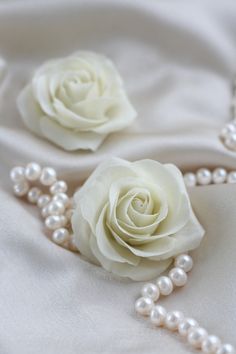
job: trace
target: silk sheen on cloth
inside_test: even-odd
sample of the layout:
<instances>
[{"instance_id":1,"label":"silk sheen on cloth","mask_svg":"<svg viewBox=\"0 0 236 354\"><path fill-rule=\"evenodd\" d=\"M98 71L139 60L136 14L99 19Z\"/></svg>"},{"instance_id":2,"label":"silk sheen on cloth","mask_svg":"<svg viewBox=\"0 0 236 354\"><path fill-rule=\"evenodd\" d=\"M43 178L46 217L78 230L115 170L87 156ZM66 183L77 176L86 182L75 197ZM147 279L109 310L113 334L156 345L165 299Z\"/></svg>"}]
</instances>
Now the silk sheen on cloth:
<instances>
[{"instance_id":1,"label":"silk sheen on cloth","mask_svg":"<svg viewBox=\"0 0 236 354\"><path fill-rule=\"evenodd\" d=\"M232 169L236 167L236 154L226 150L217 138L220 129L229 118L229 108L231 97L230 83L236 68L236 3L232 1L210 2L163 1L101 0L59 1L45 0L35 1L0 1L0 53L8 63L8 74L1 89L0 118L0 233L1 237L0 262L0 354L46 354L109 353L155 354L190 353L191 349L175 335L163 329L153 329L149 323L134 313L134 302L140 291L141 283L118 279L100 268L90 264L78 256L53 244L44 236L42 222L36 209L15 198L12 194L8 176L9 170L13 165L35 161L56 167L59 175L73 185L80 185L97 164L110 156L116 156L130 160L149 158L175 163L184 171L206 165L210 167L221 165ZM28 80L32 71L44 61L51 58L65 56L79 49L97 51L111 58L124 78L127 91L131 100L138 112L138 118L132 126L124 131L110 136L96 153L88 152L68 153L33 135L25 128L17 111L15 101L19 92ZM225 342L233 342L235 338L236 275L235 270L236 243L235 238L236 185L196 187L190 193L193 206L200 221L206 230L206 235L199 249L193 253L195 264L186 287L175 292L168 298L160 301L170 310L177 309L195 318L212 333L218 334Z\"/></svg>"}]
</instances>

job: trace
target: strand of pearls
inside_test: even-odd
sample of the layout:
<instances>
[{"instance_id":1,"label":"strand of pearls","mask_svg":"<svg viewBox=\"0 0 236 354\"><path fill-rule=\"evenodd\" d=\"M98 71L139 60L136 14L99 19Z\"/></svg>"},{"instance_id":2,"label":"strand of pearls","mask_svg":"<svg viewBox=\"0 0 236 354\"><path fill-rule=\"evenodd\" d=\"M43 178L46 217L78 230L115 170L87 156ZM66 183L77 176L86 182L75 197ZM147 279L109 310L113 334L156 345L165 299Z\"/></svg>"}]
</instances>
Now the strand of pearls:
<instances>
[{"instance_id":1,"label":"strand of pearls","mask_svg":"<svg viewBox=\"0 0 236 354\"><path fill-rule=\"evenodd\" d=\"M171 294L175 288L184 286L187 282L187 273L193 268L193 260L188 254L182 254L175 259L174 266L169 272L168 276L161 276L157 279L156 284L152 283L148 283L143 286L141 292L142 297L138 298L135 303L135 310L140 315L149 317L151 323L156 327L164 327L171 331L177 331L181 337L186 339L189 344L194 348L201 349L204 354L235 354L235 348L230 344L222 344L220 339L214 335L209 335L205 329L199 326L198 322L192 318L185 317L183 313L177 310L168 312L163 306L155 305L160 296L167 296Z\"/></svg>"},{"instance_id":2,"label":"strand of pearls","mask_svg":"<svg viewBox=\"0 0 236 354\"><path fill-rule=\"evenodd\" d=\"M184 180L187 187L193 187L197 185L221 184L226 183L233 184L231 183L236 183L236 170L233 170L229 172L224 168L222 167L218 167L212 171L207 168L201 168L196 171L196 173L190 172L185 173L183 177L184 177Z\"/></svg>"},{"instance_id":3,"label":"strand of pearls","mask_svg":"<svg viewBox=\"0 0 236 354\"><path fill-rule=\"evenodd\" d=\"M232 98L231 107L231 121L224 126L221 131L219 137L222 142L225 146L227 148L232 151L236 151L236 79L233 83L232 92L233 100Z\"/></svg>"},{"instance_id":4,"label":"strand of pearls","mask_svg":"<svg viewBox=\"0 0 236 354\"><path fill-rule=\"evenodd\" d=\"M73 243L73 236L71 232L71 218L73 211L72 206L72 202L66 192L68 188L66 182L62 180L58 180L56 172L52 167L46 167L42 168L38 163L32 162L25 167L17 166L12 169L10 173L10 178L13 183L14 194L18 197L26 197L29 202L38 206L45 223L46 228L51 232L51 237L52 241L64 247L76 251L75 247Z\"/></svg>"}]
</instances>

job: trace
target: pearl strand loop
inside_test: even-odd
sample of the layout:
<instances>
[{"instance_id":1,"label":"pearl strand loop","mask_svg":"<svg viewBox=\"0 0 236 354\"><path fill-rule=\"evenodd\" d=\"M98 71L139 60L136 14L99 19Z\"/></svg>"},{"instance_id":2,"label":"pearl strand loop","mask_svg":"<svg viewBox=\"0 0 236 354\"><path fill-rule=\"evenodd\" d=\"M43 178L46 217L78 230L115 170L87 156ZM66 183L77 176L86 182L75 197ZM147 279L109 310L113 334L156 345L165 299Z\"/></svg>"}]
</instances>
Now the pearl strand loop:
<instances>
[{"instance_id":1,"label":"pearl strand loop","mask_svg":"<svg viewBox=\"0 0 236 354\"><path fill-rule=\"evenodd\" d=\"M58 180L56 171L51 167L46 167L42 168L37 162L31 162L25 167L17 166L12 169L10 173L10 178L13 184L13 191L17 197L26 197L29 202L36 205L40 210L42 218L43 217L46 228L51 234L51 240L55 243L71 250L75 251L76 249L73 242L73 236L70 230L71 228L71 219L73 212L71 200L66 192L68 188L66 182L62 180ZM45 188L49 191L44 192Z\"/></svg>"}]
</instances>

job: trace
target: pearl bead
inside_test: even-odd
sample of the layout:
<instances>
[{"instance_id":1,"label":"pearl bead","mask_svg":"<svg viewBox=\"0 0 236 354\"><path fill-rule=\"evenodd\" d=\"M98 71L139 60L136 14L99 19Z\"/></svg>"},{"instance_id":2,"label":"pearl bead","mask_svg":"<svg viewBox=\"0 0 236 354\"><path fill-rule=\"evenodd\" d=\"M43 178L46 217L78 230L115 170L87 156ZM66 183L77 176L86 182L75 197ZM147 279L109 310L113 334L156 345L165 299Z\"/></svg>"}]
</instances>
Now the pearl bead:
<instances>
[{"instance_id":1,"label":"pearl bead","mask_svg":"<svg viewBox=\"0 0 236 354\"><path fill-rule=\"evenodd\" d=\"M25 169L25 176L29 181L33 181L37 180L40 176L41 172L41 168L40 165L34 162L32 162L27 165Z\"/></svg>"},{"instance_id":2,"label":"pearl bead","mask_svg":"<svg viewBox=\"0 0 236 354\"><path fill-rule=\"evenodd\" d=\"M225 169L223 168L217 168L213 171L212 176L213 183L218 184L223 183L225 182L227 177L227 173Z\"/></svg>"},{"instance_id":3,"label":"pearl bead","mask_svg":"<svg viewBox=\"0 0 236 354\"><path fill-rule=\"evenodd\" d=\"M187 283L187 275L183 269L179 268L176 267L176 268L171 269L169 273L169 276L172 281L174 285L178 287L183 286Z\"/></svg>"},{"instance_id":4,"label":"pearl bead","mask_svg":"<svg viewBox=\"0 0 236 354\"><path fill-rule=\"evenodd\" d=\"M230 123L228 124L222 129L221 134L220 134L222 138L226 139L232 135L232 133L236 132L236 126L234 124Z\"/></svg>"},{"instance_id":5,"label":"pearl bead","mask_svg":"<svg viewBox=\"0 0 236 354\"><path fill-rule=\"evenodd\" d=\"M235 350L233 346L230 344L225 344L221 346L216 353L217 354L235 354Z\"/></svg>"},{"instance_id":6,"label":"pearl bead","mask_svg":"<svg viewBox=\"0 0 236 354\"><path fill-rule=\"evenodd\" d=\"M35 187L34 187L32 188L28 191L28 193L27 198L30 203L37 203L38 199L41 194L41 190L39 188Z\"/></svg>"},{"instance_id":7,"label":"pearl bead","mask_svg":"<svg viewBox=\"0 0 236 354\"><path fill-rule=\"evenodd\" d=\"M236 171L231 171L228 175L227 179L227 183L236 183Z\"/></svg>"},{"instance_id":8,"label":"pearl bead","mask_svg":"<svg viewBox=\"0 0 236 354\"><path fill-rule=\"evenodd\" d=\"M232 133L231 135L226 138L225 142L225 146L232 150L235 150L236 148L236 133Z\"/></svg>"},{"instance_id":9,"label":"pearl bead","mask_svg":"<svg viewBox=\"0 0 236 354\"><path fill-rule=\"evenodd\" d=\"M152 309L154 304L152 299L148 297L142 297L137 300L136 300L135 304L135 308L136 312L140 314L141 315L149 315Z\"/></svg>"},{"instance_id":10,"label":"pearl bead","mask_svg":"<svg viewBox=\"0 0 236 354\"><path fill-rule=\"evenodd\" d=\"M172 293L173 289L173 284L170 278L166 276L162 276L157 279L157 285L159 288L161 295L167 296L168 295Z\"/></svg>"},{"instance_id":11,"label":"pearl bead","mask_svg":"<svg viewBox=\"0 0 236 354\"><path fill-rule=\"evenodd\" d=\"M48 205L47 205L43 207L41 211L41 214L43 218L47 218L45 217L49 216L49 214Z\"/></svg>"},{"instance_id":12,"label":"pearl bead","mask_svg":"<svg viewBox=\"0 0 236 354\"><path fill-rule=\"evenodd\" d=\"M21 197L27 194L27 193L29 189L29 185L27 181L22 181L18 183L13 186L14 194L19 197Z\"/></svg>"},{"instance_id":13,"label":"pearl bead","mask_svg":"<svg viewBox=\"0 0 236 354\"><path fill-rule=\"evenodd\" d=\"M62 202L58 201L52 201L48 206L48 211L50 215L60 215L64 213L65 209L64 204Z\"/></svg>"},{"instance_id":14,"label":"pearl bead","mask_svg":"<svg viewBox=\"0 0 236 354\"><path fill-rule=\"evenodd\" d=\"M160 295L160 293L159 289L155 284L151 283L148 283L143 286L141 293L143 297L150 297L153 301L157 301Z\"/></svg>"},{"instance_id":15,"label":"pearl bead","mask_svg":"<svg viewBox=\"0 0 236 354\"><path fill-rule=\"evenodd\" d=\"M205 168L202 168L197 171L197 182L201 185L206 185L210 184L212 178L212 174L211 174L210 170L209 170Z\"/></svg>"},{"instance_id":16,"label":"pearl bead","mask_svg":"<svg viewBox=\"0 0 236 354\"><path fill-rule=\"evenodd\" d=\"M185 184L187 187L191 187L195 186L197 182L196 175L193 173L186 173L184 176L184 180Z\"/></svg>"},{"instance_id":17,"label":"pearl bead","mask_svg":"<svg viewBox=\"0 0 236 354\"><path fill-rule=\"evenodd\" d=\"M58 229L53 232L52 239L55 243L59 244L63 244L64 242L68 240L69 236L69 231L67 229L63 228L60 228Z\"/></svg>"},{"instance_id":18,"label":"pearl bead","mask_svg":"<svg viewBox=\"0 0 236 354\"><path fill-rule=\"evenodd\" d=\"M178 326L180 322L183 318L183 314L179 311L173 311L168 313L167 314L165 320L165 326L170 330L177 330Z\"/></svg>"},{"instance_id":19,"label":"pearl bead","mask_svg":"<svg viewBox=\"0 0 236 354\"><path fill-rule=\"evenodd\" d=\"M44 167L41 173L40 180L40 181L43 185L48 186L49 186L56 182L56 172L53 168L47 167L45 169Z\"/></svg>"},{"instance_id":20,"label":"pearl bead","mask_svg":"<svg viewBox=\"0 0 236 354\"><path fill-rule=\"evenodd\" d=\"M58 181L54 183L50 188L50 190L51 194L64 193L67 191L67 184L63 181Z\"/></svg>"},{"instance_id":21,"label":"pearl bead","mask_svg":"<svg viewBox=\"0 0 236 354\"><path fill-rule=\"evenodd\" d=\"M51 230L55 230L61 227L62 225L60 216L56 215L51 215L46 218L45 223L46 227Z\"/></svg>"},{"instance_id":22,"label":"pearl bead","mask_svg":"<svg viewBox=\"0 0 236 354\"><path fill-rule=\"evenodd\" d=\"M200 348L203 341L204 340L205 340L207 336L207 332L204 328L198 327L194 327L190 329L188 335L188 341L192 346L196 348Z\"/></svg>"},{"instance_id":23,"label":"pearl bead","mask_svg":"<svg viewBox=\"0 0 236 354\"><path fill-rule=\"evenodd\" d=\"M202 346L201 346L203 353L210 354L212 354L216 352L220 347L221 343L220 339L216 336L212 335L210 335L202 342Z\"/></svg>"},{"instance_id":24,"label":"pearl bead","mask_svg":"<svg viewBox=\"0 0 236 354\"><path fill-rule=\"evenodd\" d=\"M192 269L193 265L193 262L192 257L191 257L187 254L182 254L178 256L177 256L175 260L175 266L182 269L186 272L188 272Z\"/></svg>"},{"instance_id":25,"label":"pearl bead","mask_svg":"<svg viewBox=\"0 0 236 354\"><path fill-rule=\"evenodd\" d=\"M11 171L10 174L10 178L12 182L16 183L24 181L25 177L24 173L25 171L26 170L22 167L20 166L16 166L18 167L14 167Z\"/></svg>"},{"instance_id":26,"label":"pearl bead","mask_svg":"<svg viewBox=\"0 0 236 354\"><path fill-rule=\"evenodd\" d=\"M63 193L59 193L55 195L54 195L52 200L54 201L58 201L62 202L65 206L66 207L67 207L70 201L69 196L68 198L67 194Z\"/></svg>"},{"instance_id":27,"label":"pearl bead","mask_svg":"<svg viewBox=\"0 0 236 354\"><path fill-rule=\"evenodd\" d=\"M151 323L155 325L156 326L161 326L165 323L166 313L167 315L166 309L162 306L157 305L159 306L154 306L152 310L151 309L150 319Z\"/></svg>"},{"instance_id":28,"label":"pearl bead","mask_svg":"<svg viewBox=\"0 0 236 354\"><path fill-rule=\"evenodd\" d=\"M198 325L197 321L191 318L185 318L181 320L178 326L178 330L180 335L184 337L186 337L188 334L190 329L194 327L197 327Z\"/></svg>"},{"instance_id":29,"label":"pearl bead","mask_svg":"<svg viewBox=\"0 0 236 354\"><path fill-rule=\"evenodd\" d=\"M43 208L44 207L50 202L51 198L49 195L45 194L42 195L38 198L37 205L39 208Z\"/></svg>"}]
</instances>

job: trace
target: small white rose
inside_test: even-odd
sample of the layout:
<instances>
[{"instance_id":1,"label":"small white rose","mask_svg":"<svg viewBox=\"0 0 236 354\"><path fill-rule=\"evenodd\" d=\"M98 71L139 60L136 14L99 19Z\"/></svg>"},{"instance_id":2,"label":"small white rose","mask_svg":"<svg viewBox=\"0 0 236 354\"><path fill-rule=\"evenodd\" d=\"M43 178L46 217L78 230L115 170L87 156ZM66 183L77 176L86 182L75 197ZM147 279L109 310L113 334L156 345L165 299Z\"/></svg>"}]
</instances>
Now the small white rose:
<instances>
[{"instance_id":1,"label":"small white rose","mask_svg":"<svg viewBox=\"0 0 236 354\"><path fill-rule=\"evenodd\" d=\"M102 265L105 269L115 274L137 280L149 280L160 274L170 265L173 257L181 253L197 248L204 234L204 230L194 215L181 173L176 166L169 164L164 164L151 160L143 160L132 163L121 159L111 159L97 167L82 187L75 193L75 209L72 219L72 226L75 237L75 243L81 253L92 262Z\"/></svg>"},{"instance_id":2,"label":"small white rose","mask_svg":"<svg viewBox=\"0 0 236 354\"><path fill-rule=\"evenodd\" d=\"M23 89L18 98L18 107L24 122L28 128L36 134L45 138L53 142L66 150L72 150L85 149L96 150L109 133L123 129L132 123L136 116L136 112L129 101L125 92L122 79L111 61L106 57L90 52L81 51L65 58L50 61L41 66L35 73L30 83Z\"/></svg>"}]
</instances>

